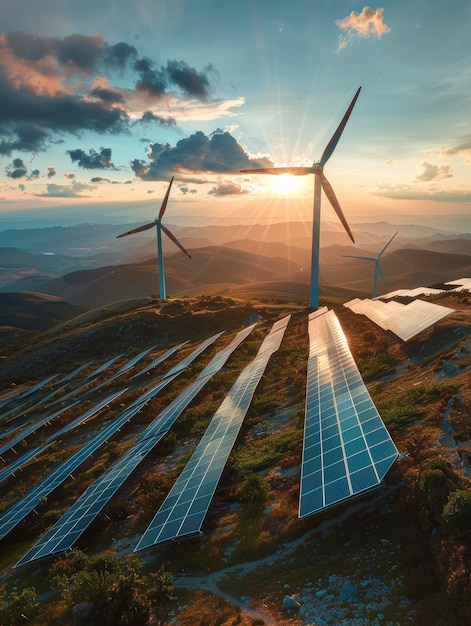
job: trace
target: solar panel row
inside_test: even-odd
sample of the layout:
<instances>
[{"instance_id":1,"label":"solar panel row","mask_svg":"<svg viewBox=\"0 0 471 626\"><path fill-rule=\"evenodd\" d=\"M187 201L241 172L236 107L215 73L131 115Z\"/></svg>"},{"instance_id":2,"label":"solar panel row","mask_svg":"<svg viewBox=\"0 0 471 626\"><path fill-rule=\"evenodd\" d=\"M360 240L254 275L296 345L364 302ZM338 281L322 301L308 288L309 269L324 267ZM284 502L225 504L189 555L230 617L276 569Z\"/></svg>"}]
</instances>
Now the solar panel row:
<instances>
[{"instance_id":1,"label":"solar panel row","mask_svg":"<svg viewBox=\"0 0 471 626\"><path fill-rule=\"evenodd\" d=\"M153 449L165 435L178 417L207 382L211 375L203 375L205 371L210 369L211 363L216 360L223 366L231 353L252 330L254 326L242 330L229 345L214 356L212 360L195 381L180 394L160 413L146 430L147 436L139 438L135 445L108 470L88 488L58 521L41 539L16 565L19 566L48 555L56 554L72 547L77 540L133 471ZM161 381L162 386L173 380L182 370L175 366L172 376L167 374ZM201 344L207 347L222 333L219 333ZM193 360L187 356L183 361L188 364ZM191 354L201 353L201 346ZM220 352L224 353L225 359L220 358ZM0 517L0 533L2 519ZM139 405L137 410L143 406Z\"/></svg>"},{"instance_id":2,"label":"solar panel row","mask_svg":"<svg viewBox=\"0 0 471 626\"><path fill-rule=\"evenodd\" d=\"M393 301L384 302L380 300L362 299L357 298L343 305L356 313L365 315L372 321L385 330L389 330L402 340L407 341L454 311L453 309L420 300L415 300L406 305Z\"/></svg>"},{"instance_id":3,"label":"solar panel row","mask_svg":"<svg viewBox=\"0 0 471 626\"><path fill-rule=\"evenodd\" d=\"M307 516L379 485L397 457L397 450L371 399L348 347L347 341L335 314L330 311L309 321L310 348L307 379L305 424L299 507L299 517Z\"/></svg>"},{"instance_id":4,"label":"solar panel row","mask_svg":"<svg viewBox=\"0 0 471 626\"><path fill-rule=\"evenodd\" d=\"M14 474L17 470L23 467L29 461L37 456L49 446L49 444L44 444L31 449L16 457L15 460L8 465L2 470L0 472L0 484L10 476Z\"/></svg>"},{"instance_id":5,"label":"solar panel row","mask_svg":"<svg viewBox=\"0 0 471 626\"><path fill-rule=\"evenodd\" d=\"M13 448L15 445L37 430L44 425L50 422L70 408L78 403L78 400L73 403L73 404L66 407L60 409L54 413L46 416L42 418L36 422L32 423L28 426L22 430L14 437L8 441L2 446L0 448L0 454L2 454L6 451Z\"/></svg>"},{"instance_id":6,"label":"solar panel row","mask_svg":"<svg viewBox=\"0 0 471 626\"><path fill-rule=\"evenodd\" d=\"M136 552L150 546L199 532L210 503L249 406L255 390L262 376L271 355L278 349L290 318L289 316L276 323L262 344L255 359L242 372L213 417L203 437L185 468L136 547Z\"/></svg>"}]
</instances>

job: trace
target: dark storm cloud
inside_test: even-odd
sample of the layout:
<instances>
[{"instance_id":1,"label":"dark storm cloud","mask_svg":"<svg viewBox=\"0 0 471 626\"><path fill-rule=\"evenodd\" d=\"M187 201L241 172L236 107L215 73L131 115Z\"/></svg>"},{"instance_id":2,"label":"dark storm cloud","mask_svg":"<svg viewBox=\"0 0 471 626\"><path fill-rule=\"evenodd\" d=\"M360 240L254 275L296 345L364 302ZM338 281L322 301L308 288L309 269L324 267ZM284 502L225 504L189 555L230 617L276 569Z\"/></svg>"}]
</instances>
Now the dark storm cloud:
<instances>
[{"instance_id":1,"label":"dark storm cloud","mask_svg":"<svg viewBox=\"0 0 471 626\"><path fill-rule=\"evenodd\" d=\"M136 84L136 90L138 93L142 93L159 98L163 96L166 90L167 82L164 70L162 68L158 69L151 60L146 58L138 59L134 64L134 68L138 74L139 78Z\"/></svg>"},{"instance_id":2,"label":"dark storm cloud","mask_svg":"<svg viewBox=\"0 0 471 626\"><path fill-rule=\"evenodd\" d=\"M201 100L206 100L209 94L210 84L209 80L206 74L198 72L183 61L168 61L167 66L167 73L170 81L180 87L182 91L191 97L195 97ZM206 69L211 69L211 65L210 67Z\"/></svg>"},{"instance_id":3,"label":"dark storm cloud","mask_svg":"<svg viewBox=\"0 0 471 626\"><path fill-rule=\"evenodd\" d=\"M73 162L77 162L78 166L85 169L116 169L113 164L111 159L112 155L112 152L110 148L101 148L99 153L93 149L90 149L88 154L80 148L66 151L66 152L70 157Z\"/></svg>"},{"instance_id":4,"label":"dark storm cloud","mask_svg":"<svg viewBox=\"0 0 471 626\"><path fill-rule=\"evenodd\" d=\"M194 134L177 142L175 147L165 144L154 143L149 146L148 151L149 163L135 158L131 163L132 169L139 178L147 180L160 180L167 178L169 174L176 172L185 173L226 173L237 172L241 169L261 167L272 167L273 163L267 157L251 158L244 149L229 132L217 132L208 137L203 132L199 131Z\"/></svg>"},{"instance_id":5,"label":"dark storm cloud","mask_svg":"<svg viewBox=\"0 0 471 626\"><path fill-rule=\"evenodd\" d=\"M7 168L6 175L11 178L16 179L25 177L27 174L27 168L23 160L19 158L15 158L12 162Z\"/></svg>"},{"instance_id":6,"label":"dark storm cloud","mask_svg":"<svg viewBox=\"0 0 471 626\"><path fill-rule=\"evenodd\" d=\"M171 117L166 118L156 115L150 111L145 111L140 119L135 122L136 123L148 124L155 123L162 127L166 128L177 127L176 120Z\"/></svg>"},{"instance_id":7,"label":"dark storm cloud","mask_svg":"<svg viewBox=\"0 0 471 626\"><path fill-rule=\"evenodd\" d=\"M172 93L179 93L181 98L207 100L211 89L210 77L215 71L210 65L200 72L183 61L169 60L166 65L156 65L152 59L139 56L135 47L124 42L109 45L100 34L89 36L75 33L65 37L48 37L20 32L0 34L0 155L10 155L14 150L35 152L46 149L51 142L58 140L57 134L69 133L78 134L84 131L119 134L129 132L132 116L149 107L149 101L157 101ZM149 111L142 116L142 123L155 122L164 127L177 125L171 116L164 118ZM116 77L122 74L127 69L126 88L108 84L114 73ZM134 88L128 89L129 79L134 83Z\"/></svg>"},{"instance_id":8,"label":"dark storm cloud","mask_svg":"<svg viewBox=\"0 0 471 626\"><path fill-rule=\"evenodd\" d=\"M120 43L108 47L105 51L104 58L105 64L122 70L132 61L137 57L137 51L135 47L124 42L118 42Z\"/></svg>"},{"instance_id":9,"label":"dark storm cloud","mask_svg":"<svg viewBox=\"0 0 471 626\"><path fill-rule=\"evenodd\" d=\"M94 87L88 94L93 98L97 98L101 100L105 103L112 104L118 103L120 104L124 104L124 96L117 91L110 88L98 87Z\"/></svg>"}]
</instances>

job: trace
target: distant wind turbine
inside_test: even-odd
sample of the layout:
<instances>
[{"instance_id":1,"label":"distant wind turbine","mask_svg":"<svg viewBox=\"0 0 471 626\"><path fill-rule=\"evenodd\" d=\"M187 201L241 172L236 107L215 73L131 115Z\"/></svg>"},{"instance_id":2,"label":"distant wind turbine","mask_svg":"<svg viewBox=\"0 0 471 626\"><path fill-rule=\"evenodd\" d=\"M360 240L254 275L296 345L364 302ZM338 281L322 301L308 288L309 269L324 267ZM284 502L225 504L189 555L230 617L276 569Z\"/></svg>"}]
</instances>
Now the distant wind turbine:
<instances>
[{"instance_id":1,"label":"distant wind turbine","mask_svg":"<svg viewBox=\"0 0 471 626\"><path fill-rule=\"evenodd\" d=\"M341 255L347 258L354 258L363 260L367 261L371 261L375 263L374 267L373 282L372 295L372 299L376 298L377 294L377 278L379 274L384 286L386 286L386 282L380 265L380 259L386 250L398 233L398 230L386 244L379 253L376 257L368 257L348 255Z\"/></svg>"},{"instance_id":2,"label":"distant wind turbine","mask_svg":"<svg viewBox=\"0 0 471 626\"><path fill-rule=\"evenodd\" d=\"M155 226L157 234L157 250L158 258L159 280L159 295L160 299L165 300L166 296L163 256L162 251L162 231L191 259L190 255L187 251L167 227L165 227L161 220L165 212L170 192L174 177L172 177L160 209L158 217L152 222L136 228L117 236L118 238L130 235L147 230Z\"/></svg>"},{"instance_id":3,"label":"distant wind turbine","mask_svg":"<svg viewBox=\"0 0 471 626\"><path fill-rule=\"evenodd\" d=\"M314 190L313 215L311 265L310 306L317 309L318 305L319 277L319 255L320 233L321 189L322 188L352 241L355 242L352 234L341 209L332 187L323 174L323 168L334 151L349 118L360 92L361 86L357 91L338 127L328 143L319 162L315 162L311 167L278 167L241 170L242 173L257 174L273 174L277 175L288 174L299 176L314 174Z\"/></svg>"}]
</instances>

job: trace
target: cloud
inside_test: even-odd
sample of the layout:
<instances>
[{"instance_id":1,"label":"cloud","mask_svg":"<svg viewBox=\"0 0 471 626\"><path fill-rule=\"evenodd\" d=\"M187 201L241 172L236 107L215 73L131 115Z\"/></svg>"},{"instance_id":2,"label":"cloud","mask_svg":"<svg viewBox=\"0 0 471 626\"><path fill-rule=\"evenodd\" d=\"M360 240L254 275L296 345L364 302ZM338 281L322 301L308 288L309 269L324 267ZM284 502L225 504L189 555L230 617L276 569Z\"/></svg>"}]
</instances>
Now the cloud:
<instances>
[{"instance_id":1,"label":"cloud","mask_svg":"<svg viewBox=\"0 0 471 626\"><path fill-rule=\"evenodd\" d=\"M196 110L199 116L202 104L206 107L206 115L215 116L223 107L240 106L239 103L220 101L213 105L210 99L216 74L212 64L198 70L182 60L169 60L163 65L158 65L150 58L140 57L136 48L125 41L112 45L105 41L101 33L90 36L75 33L65 37L43 37L37 34L15 33L0 33L0 155L11 155L13 151L35 152L45 150L58 134L92 131L101 134L110 133L117 134L129 132L133 120L138 119L144 123L154 122L164 127L175 126L175 117L169 114L173 105L187 121L192 118L192 111Z\"/></svg>"},{"instance_id":2,"label":"cloud","mask_svg":"<svg viewBox=\"0 0 471 626\"><path fill-rule=\"evenodd\" d=\"M40 173L39 169L35 169L31 171L31 172L28 176L28 180L34 180L40 177Z\"/></svg>"},{"instance_id":3,"label":"cloud","mask_svg":"<svg viewBox=\"0 0 471 626\"><path fill-rule=\"evenodd\" d=\"M84 184L77 181L70 185L59 185L51 183L47 184L47 191L38 195L45 197L62 197L66 198L83 197L83 191L90 191L95 189L95 186L89 185Z\"/></svg>"},{"instance_id":4,"label":"cloud","mask_svg":"<svg viewBox=\"0 0 471 626\"><path fill-rule=\"evenodd\" d=\"M346 32L339 37L338 51L347 47L354 38L365 38L375 36L379 38L386 33L390 32L390 28L386 25L383 18L384 8L371 9L369 6L365 6L360 13L353 11L345 18L336 20L336 25L342 30Z\"/></svg>"},{"instance_id":5,"label":"cloud","mask_svg":"<svg viewBox=\"0 0 471 626\"><path fill-rule=\"evenodd\" d=\"M243 188L240 184L230 181L223 181L211 189L207 194L216 196L239 195L244 195L249 193L249 190Z\"/></svg>"},{"instance_id":6,"label":"cloud","mask_svg":"<svg viewBox=\"0 0 471 626\"><path fill-rule=\"evenodd\" d=\"M47 177L50 178L54 177L56 175L56 171L54 167L53 166L49 166L47 169Z\"/></svg>"},{"instance_id":7,"label":"cloud","mask_svg":"<svg viewBox=\"0 0 471 626\"><path fill-rule=\"evenodd\" d=\"M443 147L441 150L443 154L452 155L459 155L463 154L465 158L465 162L471 162L471 135L466 135L458 141L453 145L447 148Z\"/></svg>"},{"instance_id":8,"label":"cloud","mask_svg":"<svg viewBox=\"0 0 471 626\"><path fill-rule=\"evenodd\" d=\"M389 185L381 184L373 193L376 195L389 198L403 200L419 200L443 202L471 202L471 190L447 190L429 189L425 191L418 190L417 187L413 187L404 185Z\"/></svg>"},{"instance_id":9,"label":"cloud","mask_svg":"<svg viewBox=\"0 0 471 626\"><path fill-rule=\"evenodd\" d=\"M440 180L440 179L453 177L453 172L451 166L445 165L440 166L424 161L420 166L424 169L421 173L416 176L415 181L425 181Z\"/></svg>"},{"instance_id":10,"label":"cloud","mask_svg":"<svg viewBox=\"0 0 471 626\"><path fill-rule=\"evenodd\" d=\"M71 158L72 162L77 162L78 166L85 169L116 169L111 160L112 150L109 148L101 148L99 153L93 149L90 149L88 156L82 149L76 148L78 149L68 150L66 152Z\"/></svg>"},{"instance_id":11,"label":"cloud","mask_svg":"<svg viewBox=\"0 0 471 626\"><path fill-rule=\"evenodd\" d=\"M164 128L168 128L177 127L176 121L174 118L170 117L165 118L161 116L155 114L151 111L145 111L140 119L135 121L134 124L140 123L143 124L150 124L154 123Z\"/></svg>"},{"instance_id":12,"label":"cloud","mask_svg":"<svg viewBox=\"0 0 471 626\"><path fill-rule=\"evenodd\" d=\"M244 168L267 167L273 166L272 161L266 157L251 158L244 149L229 132L217 131L208 137L202 131L198 131L189 137L179 140L176 145L154 143L149 145L148 150L149 162L138 159L131 160L131 168L137 177L146 180L163 180L175 173L185 174L192 173L218 174L236 172Z\"/></svg>"},{"instance_id":13,"label":"cloud","mask_svg":"<svg viewBox=\"0 0 471 626\"><path fill-rule=\"evenodd\" d=\"M11 178L16 179L26 177L27 173L27 168L23 160L19 158L15 158L10 165L6 168L6 175Z\"/></svg>"}]
</instances>

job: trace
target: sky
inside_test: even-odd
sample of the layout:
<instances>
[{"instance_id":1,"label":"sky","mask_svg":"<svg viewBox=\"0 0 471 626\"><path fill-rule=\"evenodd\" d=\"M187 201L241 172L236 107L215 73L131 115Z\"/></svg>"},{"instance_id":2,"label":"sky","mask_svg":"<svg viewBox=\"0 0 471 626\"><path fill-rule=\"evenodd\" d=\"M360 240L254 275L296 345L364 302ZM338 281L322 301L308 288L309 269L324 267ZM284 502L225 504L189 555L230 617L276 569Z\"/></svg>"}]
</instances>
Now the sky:
<instances>
[{"instance_id":1,"label":"sky","mask_svg":"<svg viewBox=\"0 0 471 626\"><path fill-rule=\"evenodd\" d=\"M172 175L175 179L166 215L168 223L198 224L210 220L257 222L308 219L312 212L313 176L292 178L240 174L241 169L278 165L309 165L318 160L357 90L362 89L343 134L324 171L348 220L436 222L471 224L471 48L469 44L471 5L468 0L398 0L369 5L352 0L136 0L132 2L121 0L1 0L0 13L0 228L96 222L133 223L155 217ZM324 196L322 207L323 219L335 221L335 214Z\"/></svg>"}]
</instances>

